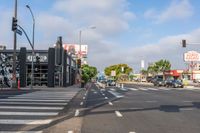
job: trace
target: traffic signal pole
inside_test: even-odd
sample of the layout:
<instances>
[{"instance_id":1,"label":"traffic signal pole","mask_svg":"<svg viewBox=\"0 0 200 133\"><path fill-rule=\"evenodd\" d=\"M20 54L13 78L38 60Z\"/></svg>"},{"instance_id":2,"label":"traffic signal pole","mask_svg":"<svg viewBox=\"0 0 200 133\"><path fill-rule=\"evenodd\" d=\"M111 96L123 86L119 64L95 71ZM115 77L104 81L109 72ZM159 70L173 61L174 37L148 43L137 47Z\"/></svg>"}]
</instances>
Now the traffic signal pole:
<instances>
[{"instance_id":1,"label":"traffic signal pole","mask_svg":"<svg viewBox=\"0 0 200 133\"><path fill-rule=\"evenodd\" d=\"M14 40L13 45L14 43L13 52L14 50L13 55L13 68L12 83L12 88L17 88L16 83L16 54L17 40L17 30L14 30ZM14 13L14 17L17 21L17 0L15 0L15 6Z\"/></svg>"}]
</instances>

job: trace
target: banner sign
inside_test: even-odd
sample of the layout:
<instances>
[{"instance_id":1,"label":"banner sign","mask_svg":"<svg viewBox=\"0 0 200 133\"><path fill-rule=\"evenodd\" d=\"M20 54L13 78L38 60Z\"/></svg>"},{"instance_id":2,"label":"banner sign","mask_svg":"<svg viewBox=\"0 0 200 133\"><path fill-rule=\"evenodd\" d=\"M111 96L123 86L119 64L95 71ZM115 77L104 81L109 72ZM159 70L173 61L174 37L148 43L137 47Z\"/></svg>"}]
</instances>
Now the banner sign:
<instances>
[{"instance_id":1,"label":"banner sign","mask_svg":"<svg viewBox=\"0 0 200 133\"><path fill-rule=\"evenodd\" d=\"M88 53L88 45L81 45L81 46L78 44L63 44L63 47L66 51L67 49L67 52L75 56L76 57L80 56L84 58L86 58Z\"/></svg>"},{"instance_id":2,"label":"banner sign","mask_svg":"<svg viewBox=\"0 0 200 133\"><path fill-rule=\"evenodd\" d=\"M184 61L200 61L200 53L199 53L195 51L189 51L186 53L184 53Z\"/></svg>"}]
</instances>

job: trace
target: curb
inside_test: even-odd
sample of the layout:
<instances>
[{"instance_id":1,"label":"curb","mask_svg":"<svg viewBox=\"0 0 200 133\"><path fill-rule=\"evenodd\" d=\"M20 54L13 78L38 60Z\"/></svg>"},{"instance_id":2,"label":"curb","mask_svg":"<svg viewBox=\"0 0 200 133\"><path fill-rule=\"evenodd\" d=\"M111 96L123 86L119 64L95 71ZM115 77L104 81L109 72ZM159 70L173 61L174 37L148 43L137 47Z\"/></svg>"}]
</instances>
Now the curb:
<instances>
[{"instance_id":1,"label":"curb","mask_svg":"<svg viewBox=\"0 0 200 133\"><path fill-rule=\"evenodd\" d=\"M114 98L113 98L109 100L103 102L95 105L88 108L83 108L79 110L80 112L78 117L80 117L86 115L87 115L87 113L93 109L94 109L103 105L108 104L108 102L116 101L117 100L121 98L116 98L118 97Z\"/></svg>"}]
</instances>

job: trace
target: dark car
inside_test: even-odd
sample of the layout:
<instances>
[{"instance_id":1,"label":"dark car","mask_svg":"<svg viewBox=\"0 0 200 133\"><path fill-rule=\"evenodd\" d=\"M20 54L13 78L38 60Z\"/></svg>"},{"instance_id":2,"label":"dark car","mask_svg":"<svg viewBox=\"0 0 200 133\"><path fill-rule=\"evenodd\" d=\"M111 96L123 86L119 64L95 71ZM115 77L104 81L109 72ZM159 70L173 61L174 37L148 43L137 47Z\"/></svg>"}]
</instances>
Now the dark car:
<instances>
[{"instance_id":1,"label":"dark car","mask_svg":"<svg viewBox=\"0 0 200 133\"><path fill-rule=\"evenodd\" d=\"M108 87L109 86L115 86L116 84L117 83L113 80L107 80Z\"/></svg>"},{"instance_id":2,"label":"dark car","mask_svg":"<svg viewBox=\"0 0 200 133\"><path fill-rule=\"evenodd\" d=\"M164 83L163 79L157 78L159 79L154 80L153 84L155 85L153 86L165 86L165 81Z\"/></svg>"},{"instance_id":3,"label":"dark car","mask_svg":"<svg viewBox=\"0 0 200 133\"><path fill-rule=\"evenodd\" d=\"M166 86L168 87L179 88L179 87L182 88L184 87L183 83L179 80L170 80L166 82Z\"/></svg>"}]
</instances>

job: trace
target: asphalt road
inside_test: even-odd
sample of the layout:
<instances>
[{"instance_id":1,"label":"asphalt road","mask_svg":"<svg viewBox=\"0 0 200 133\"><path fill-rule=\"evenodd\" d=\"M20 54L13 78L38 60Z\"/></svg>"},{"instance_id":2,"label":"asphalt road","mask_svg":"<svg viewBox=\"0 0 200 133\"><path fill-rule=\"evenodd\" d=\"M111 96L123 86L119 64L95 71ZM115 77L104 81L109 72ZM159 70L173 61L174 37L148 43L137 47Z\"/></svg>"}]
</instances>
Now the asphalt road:
<instances>
[{"instance_id":1,"label":"asphalt road","mask_svg":"<svg viewBox=\"0 0 200 133\"><path fill-rule=\"evenodd\" d=\"M96 107L91 110L85 114L81 131L83 133L200 133L200 88L193 88L189 89L185 88L175 88L153 87L137 85L130 85L123 89L112 87L105 89L99 89L95 86L89 91L88 96L86 107L91 108L89 107L97 105L101 102L106 103ZM112 99L117 98L113 101L109 101Z\"/></svg>"}]
</instances>

